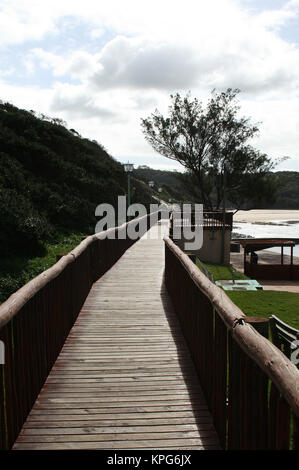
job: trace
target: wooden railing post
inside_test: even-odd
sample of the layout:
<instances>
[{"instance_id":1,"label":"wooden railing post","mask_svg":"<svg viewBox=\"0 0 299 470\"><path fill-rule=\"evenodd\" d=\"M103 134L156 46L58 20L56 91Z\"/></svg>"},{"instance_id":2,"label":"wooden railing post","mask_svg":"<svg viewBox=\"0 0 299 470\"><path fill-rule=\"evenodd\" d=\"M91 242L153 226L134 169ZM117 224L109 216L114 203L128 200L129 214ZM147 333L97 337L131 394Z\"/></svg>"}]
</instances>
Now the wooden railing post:
<instances>
[{"instance_id":1,"label":"wooden railing post","mask_svg":"<svg viewBox=\"0 0 299 470\"><path fill-rule=\"evenodd\" d=\"M82 241L71 253L58 255L59 260L55 265L35 278L20 289L0 306L0 339L5 343L5 364L0 366L0 448L10 448L14 442L46 379L79 313L93 283L111 267L119 258L136 240L121 239L117 236L112 239L107 238L108 232L114 235L127 230L127 223L122 226L101 233L86 237ZM147 222L147 230L150 215L143 216Z\"/></svg>"},{"instance_id":2,"label":"wooden railing post","mask_svg":"<svg viewBox=\"0 0 299 470\"><path fill-rule=\"evenodd\" d=\"M293 447L298 449L299 387L299 371L289 359L267 339L269 332L268 319L248 317L228 298L224 291L209 281L171 239L165 236L165 274L166 286L179 318L207 400L222 447L230 449L289 449L293 438ZM291 416L293 420L293 435L290 437L291 425ZM270 399L268 399L268 390L271 383Z\"/></svg>"},{"instance_id":3,"label":"wooden railing post","mask_svg":"<svg viewBox=\"0 0 299 470\"><path fill-rule=\"evenodd\" d=\"M214 360L212 366L213 387L211 391L211 395L212 401L211 410L214 420L215 428L217 431L222 448L226 449L226 436L228 413L227 381L228 349L228 345L227 328L214 309L213 315L214 319Z\"/></svg>"}]
</instances>

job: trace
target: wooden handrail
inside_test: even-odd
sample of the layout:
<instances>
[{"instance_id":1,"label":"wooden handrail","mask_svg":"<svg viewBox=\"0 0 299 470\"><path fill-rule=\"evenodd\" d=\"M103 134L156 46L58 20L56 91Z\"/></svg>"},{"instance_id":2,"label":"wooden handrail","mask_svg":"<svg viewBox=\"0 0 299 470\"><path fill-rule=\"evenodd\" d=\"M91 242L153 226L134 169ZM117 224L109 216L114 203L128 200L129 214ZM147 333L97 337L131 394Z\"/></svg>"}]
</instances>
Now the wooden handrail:
<instances>
[{"instance_id":1,"label":"wooden handrail","mask_svg":"<svg viewBox=\"0 0 299 470\"><path fill-rule=\"evenodd\" d=\"M233 303L221 288L212 283L194 264L190 259L167 235L164 239L167 246L178 259L184 267L186 271L200 290L210 301L219 314L229 330L231 330L233 337L242 349L268 376L275 384L297 416L299 417L299 371L295 365L273 344L261 335L251 326L244 322L245 315L240 308Z\"/></svg>"},{"instance_id":2,"label":"wooden handrail","mask_svg":"<svg viewBox=\"0 0 299 470\"><path fill-rule=\"evenodd\" d=\"M244 313L228 298L224 291L214 284L205 276L182 250L167 236L165 235L164 240L166 244L179 260L200 290L208 297L214 306L219 312L228 328L233 328L237 321L246 317Z\"/></svg>"},{"instance_id":3,"label":"wooden handrail","mask_svg":"<svg viewBox=\"0 0 299 470\"><path fill-rule=\"evenodd\" d=\"M98 240L102 240L109 238L109 234L116 233L126 229L129 224L136 223L136 220L144 220L149 216L146 215L138 219L134 219L118 227L114 227L104 231L88 236L77 246L70 252L64 256L52 266L28 282L14 293L4 302L0 306L0 329L13 318L24 305L40 290L59 275L68 265L72 263L94 242Z\"/></svg>"},{"instance_id":4,"label":"wooden handrail","mask_svg":"<svg viewBox=\"0 0 299 470\"><path fill-rule=\"evenodd\" d=\"M119 235L126 230L128 225L139 223L146 219L146 223L142 228L142 234L147 231L150 225L151 213L116 227L87 237L75 248L71 252L64 256L51 267L30 281L7 299L0 307L0 339L5 345L5 364L0 366L0 448L10 448L14 442L44 383L79 313L93 283L110 268L135 241Z\"/></svg>"}]
</instances>

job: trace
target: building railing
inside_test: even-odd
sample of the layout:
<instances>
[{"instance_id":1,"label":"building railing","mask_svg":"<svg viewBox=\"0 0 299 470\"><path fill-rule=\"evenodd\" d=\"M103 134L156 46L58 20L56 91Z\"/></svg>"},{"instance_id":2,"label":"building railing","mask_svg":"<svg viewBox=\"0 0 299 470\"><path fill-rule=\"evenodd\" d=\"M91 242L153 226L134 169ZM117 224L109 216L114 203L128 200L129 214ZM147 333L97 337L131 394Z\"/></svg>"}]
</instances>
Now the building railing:
<instances>
[{"instance_id":1,"label":"building railing","mask_svg":"<svg viewBox=\"0 0 299 470\"><path fill-rule=\"evenodd\" d=\"M201 226L199 227L214 229L216 230L221 229L224 227L232 230L233 220L233 212L226 212L224 217L222 211L203 211L202 220L198 223L196 219L196 216L194 211L189 214L185 214L179 212L173 211L170 220L170 233L173 233L173 227L186 227L184 226L192 227Z\"/></svg>"},{"instance_id":2,"label":"building railing","mask_svg":"<svg viewBox=\"0 0 299 470\"><path fill-rule=\"evenodd\" d=\"M136 240L132 240L126 237L127 225L136 223L136 219L121 226L87 237L71 252L63 257L53 266L32 280L12 295L0 307L0 344L5 346L5 363L0 366L0 449L7 449L11 448L21 429L77 317L93 283L103 275L122 255ZM150 223L150 214L137 219L141 222L146 220L145 231L149 229ZM106 238L109 232L115 235L115 239Z\"/></svg>"},{"instance_id":3,"label":"building railing","mask_svg":"<svg viewBox=\"0 0 299 470\"><path fill-rule=\"evenodd\" d=\"M277 280L279 281L284 280L299 281L299 264L261 264L263 263L256 264L246 261L244 264L244 274L254 279L267 280Z\"/></svg>"},{"instance_id":4,"label":"building railing","mask_svg":"<svg viewBox=\"0 0 299 470\"><path fill-rule=\"evenodd\" d=\"M167 289L171 298L189 348L223 449L299 449L299 372L295 365L277 348L254 328L256 320L246 316L226 295L224 291L210 282L206 277L169 237L165 237L165 280Z\"/></svg>"}]
</instances>

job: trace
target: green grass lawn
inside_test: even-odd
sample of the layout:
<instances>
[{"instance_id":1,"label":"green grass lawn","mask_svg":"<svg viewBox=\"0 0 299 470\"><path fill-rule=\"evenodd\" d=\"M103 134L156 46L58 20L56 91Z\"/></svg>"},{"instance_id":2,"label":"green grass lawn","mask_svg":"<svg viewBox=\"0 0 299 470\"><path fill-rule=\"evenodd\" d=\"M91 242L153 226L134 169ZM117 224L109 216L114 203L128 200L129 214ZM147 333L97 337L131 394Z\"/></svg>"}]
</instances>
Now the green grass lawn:
<instances>
[{"instance_id":1,"label":"green grass lawn","mask_svg":"<svg viewBox=\"0 0 299 470\"><path fill-rule=\"evenodd\" d=\"M283 321L293 327L299 330L299 293L294 293L283 291L258 290L256 291L225 291L228 296L246 315L267 318L274 314ZM232 279L232 270L234 273L234 279L249 279L245 275L230 266L216 265L203 263L213 276L214 281L221 280L228 280Z\"/></svg>"},{"instance_id":2,"label":"green grass lawn","mask_svg":"<svg viewBox=\"0 0 299 470\"><path fill-rule=\"evenodd\" d=\"M221 265L216 265L204 263L204 265L212 275L214 279L214 281L223 280L231 280L233 275L234 275L234 279L248 279L248 277L243 274L230 265L231 266Z\"/></svg>"},{"instance_id":3,"label":"green grass lawn","mask_svg":"<svg viewBox=\"0 0 299 470\"><path fill-rule=\"evenodd\" d=\"M293 327L299 330L299 293L294 293L283 291L279 292L279 291L262 290L260 291L226 291L226 293L230 298L246 315L260 317L268 318L272 315L275 315L283 321Z\"/></svg>"},{"instance_id":4,"label":"green grass lawn","mask_svg":"<svg viewBox=\"0 0 299 470\"><path fill-rule=\"evenodd\" d=\"M38 256L34 257L18 256L13 255L6 258L1 258L0 277L0 303L5 301L10 295L36 276L56 263L56 254L65 254L69 252L81 242L82 233L73 233L67 235L57 234L57 242L45 243L42 248L42 253Z\"/></svg>"}]
</instances>

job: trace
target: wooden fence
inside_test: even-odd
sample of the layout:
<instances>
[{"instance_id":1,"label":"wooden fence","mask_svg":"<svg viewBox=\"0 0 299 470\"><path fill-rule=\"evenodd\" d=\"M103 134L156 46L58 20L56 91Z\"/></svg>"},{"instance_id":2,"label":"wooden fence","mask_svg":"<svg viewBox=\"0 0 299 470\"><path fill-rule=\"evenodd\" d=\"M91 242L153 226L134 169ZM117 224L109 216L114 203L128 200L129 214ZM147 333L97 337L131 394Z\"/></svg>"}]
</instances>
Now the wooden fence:
<instances>
[{"instance_id":1,"label":"wooden fence","mask_svg":"<svg viewBox=\"0 0 299 470\"><path fill-rule=\"evenodd\" d=\"M226 212L223 215L222 211L203 211L202 215L202 219L198 223L196 219L196 214L193 210L188 214L181 212L173 211L171 219L170 228L172 232L173 226L180 227L186 226L191 227L201 226L208 229L220 229L224 227L232 229L233 221L233 212Z\"/></svg>"},{"instance_id":2,"label":"wooden fence","mask_svg":"<svg viewBox=\"0 0 299 470\"><path fill-rule=\"evenodd\" d=\"M256 321L247 316L227 297L224 291L211 283L169 237L165 237L165 282L191 353L223 449L299 449L299 371L278 348L260 334L250 324Z\"/></svg>"},{"instance_id":3,"label":"wooden fence","mask_svg":"<svg viewBox=\"0 0 299 470\"><path fill-rule=\"evenodd\" d=\"M5 344L5 364L0 365L0 449L10 449L18 435L77 317L93 283L111 267L136 240L132 240L126 237L127 226L139 222L145 231L149 229L150 219L150 214L123 225L88 237L68 255L64 256L52 267L32 280L16 292L5 302L0 307L0 340ZM115 239L107 238L108 234L114 235Z\"/></svg>"},{"instance_id":4,"label":"wooden fence","mask_svg":"<svg viewBox=\"0 0 299 470\"><path fill-rule=\"evenodd\" d=\"M299 265L297 264L261 264L256 264L246 261L244 264L244 274L254 279L267 280L284 280L299 281Z\"/></svg>"}]
</instances>

